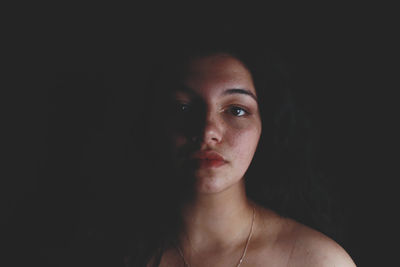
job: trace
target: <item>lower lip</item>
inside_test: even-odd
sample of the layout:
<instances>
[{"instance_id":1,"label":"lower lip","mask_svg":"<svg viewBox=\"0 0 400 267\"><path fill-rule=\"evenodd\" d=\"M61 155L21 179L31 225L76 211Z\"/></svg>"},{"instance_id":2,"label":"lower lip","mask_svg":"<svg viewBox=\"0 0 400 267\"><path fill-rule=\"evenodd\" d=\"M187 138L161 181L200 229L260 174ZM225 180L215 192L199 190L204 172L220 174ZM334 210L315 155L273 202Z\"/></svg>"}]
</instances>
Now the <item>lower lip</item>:
<instances>
[{"instance_id":1,"label":"lower lip","mask_svg":"<svg viewBox=\"0 0 400 267\"><path fill-rule=\"evenodd\" d=\"M210 159L212 160L204 159L197 159L196 161L199 167L202 168L216 168L221 166L225 164L226 162L222 160Z\"/></svg>"}]
</instances>

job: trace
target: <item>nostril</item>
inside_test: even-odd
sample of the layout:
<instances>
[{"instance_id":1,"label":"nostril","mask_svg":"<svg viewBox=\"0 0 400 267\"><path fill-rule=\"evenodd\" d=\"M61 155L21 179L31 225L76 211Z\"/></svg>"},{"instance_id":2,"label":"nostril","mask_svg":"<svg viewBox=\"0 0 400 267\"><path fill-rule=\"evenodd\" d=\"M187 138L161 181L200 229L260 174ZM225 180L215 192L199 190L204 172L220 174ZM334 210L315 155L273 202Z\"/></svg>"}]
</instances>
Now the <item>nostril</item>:
<instances>
[{"instance_id":1,"label":"nostril","mask_svg":"<svg viewBox=\"0 0 400 267\"><path fill-rule=\"evenodd\" d=\"M212 140L216 141L220 140L218 138L214 137L212 137Z\"/></svg>"},{"instance_id":2,"label":"nostril","mask_svg":"<svg viewBox=\"0 0 400 267\"><path fill-rule=\"evenodd\" d=\"M204 138L203 136L204 142L209 142L216 143L220 142L222 137L220 128L218 126L216 123L208 123L205 128L204 131Z\"/></svg>"}]
</instances>

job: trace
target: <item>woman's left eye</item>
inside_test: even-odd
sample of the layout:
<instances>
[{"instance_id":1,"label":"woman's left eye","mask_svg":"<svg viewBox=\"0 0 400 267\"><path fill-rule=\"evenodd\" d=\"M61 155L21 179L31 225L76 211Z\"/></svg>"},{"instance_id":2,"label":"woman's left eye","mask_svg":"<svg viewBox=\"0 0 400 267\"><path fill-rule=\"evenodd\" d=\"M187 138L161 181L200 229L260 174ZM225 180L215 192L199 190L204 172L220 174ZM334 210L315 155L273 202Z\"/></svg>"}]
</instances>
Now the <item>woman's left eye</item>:
<instances>
[{"instance_id":1,"label":"woman's left eye","mask_svg":"<svg viewBox=\"0 0 400 267\"><path fill-rule=\"evenodd\" d=\"M232 107L230 107L229 111L231 111L229 112L235 116L240 117L248 114L248 112L244 109L240 107L234 106Z\"/></svg>"}]
</instances>

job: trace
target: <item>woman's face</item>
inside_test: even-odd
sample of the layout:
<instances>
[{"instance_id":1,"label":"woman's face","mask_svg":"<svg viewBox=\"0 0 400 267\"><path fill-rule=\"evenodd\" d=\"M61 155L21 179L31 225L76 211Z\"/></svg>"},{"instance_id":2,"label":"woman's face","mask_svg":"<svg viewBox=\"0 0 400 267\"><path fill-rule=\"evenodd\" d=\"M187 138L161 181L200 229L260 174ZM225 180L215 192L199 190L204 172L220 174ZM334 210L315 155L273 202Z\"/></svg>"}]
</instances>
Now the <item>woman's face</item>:
<instances>
[{"instance_id":1,"label":"woman's face","mask_svg":"<svg viewBox=\"0 0 400 267\"><path fill-rule=\"evenodd\" d=\"M261 121L258 107L256 90L250 73L240 61L227 54L216 54L194 59L188 65L183 74L179 86L172 91L172 111L166 122L167 131L172 145L174 163L176 168L189 179L193 179L194 189L200 193L213 193L220 192L240 182L249 166L255 152L261 133Z\"/></svg>"}]
</instances>

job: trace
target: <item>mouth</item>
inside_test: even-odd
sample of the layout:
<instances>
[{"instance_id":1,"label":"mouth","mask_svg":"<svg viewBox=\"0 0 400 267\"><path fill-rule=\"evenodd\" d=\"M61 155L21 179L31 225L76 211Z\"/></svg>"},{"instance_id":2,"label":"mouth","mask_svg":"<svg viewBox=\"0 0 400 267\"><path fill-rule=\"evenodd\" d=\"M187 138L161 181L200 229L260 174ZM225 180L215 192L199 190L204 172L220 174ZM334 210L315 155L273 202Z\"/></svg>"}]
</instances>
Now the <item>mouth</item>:
<instances>
[{"instance_id":1,"label":"mouth","mask_svg":"<svg viewBox=\"0 0 400 267\"><path fill-rule=\"evenodd\" d=\"M190 156L190 160L194 161L199 168L216 168L221 166L227 163L227 162L223 157L223 156L216 152L211 150L206 150L208 151L198 151L194 153Z\"/></svg>"}]
</instances>

